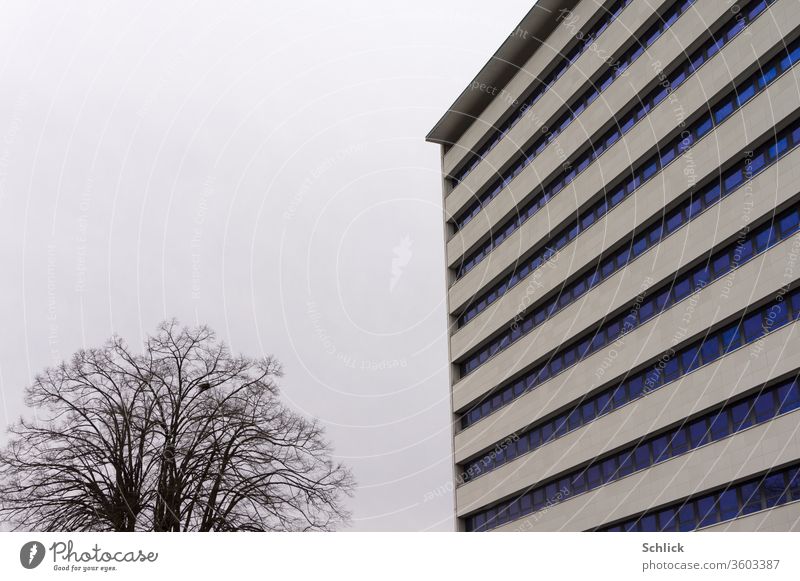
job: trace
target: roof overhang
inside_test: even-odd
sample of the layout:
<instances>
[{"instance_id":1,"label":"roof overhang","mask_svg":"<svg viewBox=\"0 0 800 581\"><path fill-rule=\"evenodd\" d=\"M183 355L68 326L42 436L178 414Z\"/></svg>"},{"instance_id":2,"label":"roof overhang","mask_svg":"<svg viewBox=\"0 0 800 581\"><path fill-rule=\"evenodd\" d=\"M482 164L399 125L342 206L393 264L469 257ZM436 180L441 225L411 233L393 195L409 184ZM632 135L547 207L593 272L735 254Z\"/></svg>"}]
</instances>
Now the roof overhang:
<instances>
[{"instance_id":1,"label":"roof overhang","mask_svg":"<svg viewBox=\"0 0 800 581\"><path fill-rule=\"evenodd\" d=\"M502 89L522 67L547 38L557 25L561 10L572 8L579 0L538 0L510 35L427 135L426 141L442 144L451 144L456 142L471 124L485 109L493 99L497 92L486 88Z\"/></svg>"}]
</instances>

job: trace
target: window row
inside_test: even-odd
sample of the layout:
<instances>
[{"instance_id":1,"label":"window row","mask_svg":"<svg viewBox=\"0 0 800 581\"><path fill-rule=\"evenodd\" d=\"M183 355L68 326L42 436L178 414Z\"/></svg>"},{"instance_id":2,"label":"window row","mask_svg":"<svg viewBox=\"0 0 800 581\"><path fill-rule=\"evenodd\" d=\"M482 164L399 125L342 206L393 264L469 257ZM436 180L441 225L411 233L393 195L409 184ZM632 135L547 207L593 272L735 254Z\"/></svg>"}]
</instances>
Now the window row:
<instances>
[{"instance_id":1,"label":"window row","mask_svg":"<svg viewBox=\"0 0 800 581\"><path fill-rule=\"evenodd\" d=\"M593 162L626 133L658 103L677 87L669 89L659 85L629 113L618 120L614 127L598 139L591 140L587 148L545 185L539 187L535 195L508 221L492 230L488 239L464 258L456 273L456 278L462 277L481 262L498 246L567 186ZM776 58L777 64L764 75L756 74L737 86L702 118L696 123L691 132L686 131L675 137L666 145L659 147L659 152L643 163L635 164L637 170L632 170L626 186L635 189L652 177L706 134L715 126L721 123L787 68L779 67L783 59L788 60L790 67L800 54L800 46L796 43ZM676 82L682 83L686 78L685 73L676 75ZM712 46L719 50L719 45L716 41ZM735 33L740 30L740 26L734 26Z\"/></svg>"},{"instance_id":2,"label":"window row","mask_svg":"<svg viewBox=\"0 0 800 581\"><path fill-rule=\"evenodd\" d=\"M559 498L570 498L578 494L589 491L629 475L756 425L764 423L779 415L800 408L800 382L795 378L773 387L765 389L736 402L714 410L692 420L684 420L679 426L653 437L644 438L634 445L615 453L594 459L590 464L547 483L538 486L517 498L499 503L470 517L467 522L467 530L472 531L488 530L557 502Z\"/></svg>"},{"instance_id":3,"label":"window row","mask_svg":"<svg viewBox=\"0 0 800 581\"><path fill-rule=\"evenodd\" d=\"M473 300L469 307L457 319L458 328L462 327L491 305L522 280L549 260L555 252L563 248L580 234L625 200L634 191L620 185L612 193L581 212L579 218L568 224L550 237L551 242L534 254L520 261L513 271L507 275L498 283ZM691 218L701 211L738 187L746 176L752 177L764 169L769 162L769 145L760 152L754 155L752 160L743 157L741 167L729 170L722 176L721 193L719 184L714 183L694 196L694 200L688 199L683 204L697 208L689 212ZM572 294L575 299L588 289L584 280L577 280L562 291ZM613 258L599 269L603 272L600 281L617 271ZM679 220L676 210L666 216L665 221L672 224ZM647 244L647 242L636 239L633 244ZM600 282L595 276L591 274L590 279ZM703 207L697 210L698 205Z\"/></svg>"},{"instance_id":4,"label":"window row","mask_svg":"<svg viewBox=\"0 0 800 581\"><path fill-rule=\"evenodd\" d=\"M631 192L639 186L641 182L649 179L667 163L684 151L696 140L709 131L712 125L708 116L703 116L678 138L672 149L664 149L648 161L636 174L636 179L631 181L625 189ZM486 361L489 357L506 348L535 326L536 322L531 322L526 329L523 325L513 325L503 333L478 349L460 364L462 375L469 373ZM788 141L793 135L790 133L775 142L768 151L764 152L765 164L770 152L775 149L771 159L788 150ZM722 186L728 189L736 188L749 177L739 171L735 171L726 176ZM751 82L756 82L771 71L780 70L783 60L776 58ZM568 231L561 234L559 240L554 241L553 245L556 249L566 244L570 235ZM800 58L800 39L793 44L795 56ZM596 213L586 213L583 220L590 225ZM624 195L621 189L617 189L610 197L613 204L615 196L618 198ZM567 305L570 301L570 296L558 300ZM726 118L739 107L734 107L723 116ZM533 319L536 314L528 314L527 319ZM787 65L792 62L787 54L786 61ZM713 111L720 111L717 106ZM539 316L544 320L544 314ZM627 252L626 248L620 252Z\"/></svg>"},{"instance_id":5,"label":"window row","mask_svg":"<svg viewBox=\"0 0 800 581\"><path fill-rule=\"evenodd\" d=\"M713 281L718 279L759 253L789 236L798 228L798 215L796 206L787 210L779 217L716 251L707 262L687 272L677 275L658 291L652 291L629 304L627 311L608 322L604 322L569 346L553 353L547 361L533 368L517 379L502 387L461 416L461 427L466 428L529 391L555 375L641 325L678 301ZM516 332L526 333L552 315L556 310L554 306L550 311L540 308L525 317L509 336L514 337ZM624 247L628 261L638 255L637 244ZM659 235L658 230L651 227L643 233L649 237ZM617 253L612 256L619 264L625 259L624 255ZM794 130L800 140L800 120ZM551 300L547 305L555 304Z\"/></svg>"},{"instance_id":6,"label":"window row","mask_svg":"<svg viewBox=\"0 0 800 581\"><path fill-rule=\"evenodd\" d=\"M628 376L618 384L606 389L591 397L582 399L573 407L550 419L539 423L522 433L513 441L506 439L492 447L491 452L468 463L464 468L460 479L466 482L495 469L523 454L544 445L609 413L687 374L704 365L710 364L726 354L761 337L769 330L782 326L800 316L800 304L791 305L792 298L787 302L781 301L768 313L769 319L763 321L759 313L748 316L739 323L730 325L665 357L660 357L642 371ZM520 395L533 388L537 385L535 376L530 382L523 377L514 384ZM751 253L753 241L746 241L734 252ZM799 230L800 211L794 211L795 231ZM498 405L503 404L501 394L495 394L492 399L501 396ZM705 277L707 273L697 269L700 277ZM768 236L765 232L760 238L763 242Z\"/></svg>"},{"instance_id":7,"label":"window row","mask_svg":"<svg viewBox=\"0 0 800 581\"><path fill-rule=\"evenodd\" d=\"M503 171L473 203L453 221L457 230L462 228L470 221L492 200L554 139L618 77L648 48L693 4L695 0L676 0L661 19L657 22L607 70L605 74L587 87L579 97L575 99L561 118L554 122L542 125L543 135L523 151L509 168Z\"/></svg>"},{"instance_id":8,"label":"window row","mask_svg":"<svg viewBox=\"0 0 800 581\"><path fill-rule=\"evenodd\" d=\"M602 527L596 530L606 532L684 532L710 526L760 511L777 507L787 503L800 500L800 465L795 465L789 467L770 471L763 475L735 485L729 485L714 492L695 495L666 507L646 512L632 519L610 526Z\"/></svg>"},{"instance_id":9,"label":"window row","mask_svg":"<svg viewBox=\"0 0 800 581\"><path fill-rule=\"evenodd\" d=\"M548 75L537 86L499 127L490 133L490 137L468 160L461 169L455 172L449 179L453 188L460 183L515 125L522 118L528 110L565 72L605 30L619 15L622 11L632 0L616 0L607 8L600 8L601 15L597 22L593 25L572 49L564 55L562 59Z\"/></svg>"},{"instance_id":10,"label":"window row","mask_svg":"<svg viewBox=\"0 0 800 581\"><path fill-rule=\"evenodd\" d=\"M509 183L508 176L514 176L526 166L576 118L611 84L616 77L622 74L655 39L652 34L645 35L645 42L631 47L604 76L590 86L568 106L568 110L557 121L545 124L545 132L534 144L526 148L518 161L488 188L487 192L454 221L458 230L468 223L490 201ZM677 89L693 72L714 55L738 33L771 5L776 0L751 0L708 41L694 52L691 57L668 76L665 82L640 101L638 97L634 101L642 104L633 113L633 117L638 120L659 103L671 91ZM491 147L471 159L467 173L471 172L483 158L510 129L513 125L498 133L490 143ZM670 18L677 19L678 12L670 13ZM452 181L453 186L457 185L466 174L456 181ZM685 7L677 6L678 11L688 9L688 3ZM626 119L616 125L622 126L630 121ZM514 124L522 116L514 118ZM604 150L611 144L605 143Z\"/></svg>"}]
</instances>

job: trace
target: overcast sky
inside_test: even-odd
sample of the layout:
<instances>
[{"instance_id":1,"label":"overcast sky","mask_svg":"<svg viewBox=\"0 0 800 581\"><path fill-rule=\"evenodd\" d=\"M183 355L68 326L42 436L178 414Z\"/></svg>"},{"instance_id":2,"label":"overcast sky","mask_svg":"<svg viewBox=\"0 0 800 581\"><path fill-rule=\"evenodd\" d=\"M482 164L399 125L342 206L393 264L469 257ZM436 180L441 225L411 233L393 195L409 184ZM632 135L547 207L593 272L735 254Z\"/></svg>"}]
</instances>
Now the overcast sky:
<instances>
[{"instance_id":1,"label":"overcast sky","mask_svg":"<svg viewBox=\"0 0 800 581\"><path fill-rule=\"evenodd\" d=\"M233 349L255 357L271 352L284 363L283 395L295 408L324 422L338 458L351 466L360 485L352 502L354 530L450 530L453 525L450 493L430 496L451 481L439 149L423 140L428 131L530 8L531 0L488 3L476 0L232 2L20 2L3 2L0 23L0 222L2 229L0 293L0 429L24 412L22 393L34 374L84 346L97 346L115 332L136 346L166 317L211 325Z\"/></svg>"}]
</instances>

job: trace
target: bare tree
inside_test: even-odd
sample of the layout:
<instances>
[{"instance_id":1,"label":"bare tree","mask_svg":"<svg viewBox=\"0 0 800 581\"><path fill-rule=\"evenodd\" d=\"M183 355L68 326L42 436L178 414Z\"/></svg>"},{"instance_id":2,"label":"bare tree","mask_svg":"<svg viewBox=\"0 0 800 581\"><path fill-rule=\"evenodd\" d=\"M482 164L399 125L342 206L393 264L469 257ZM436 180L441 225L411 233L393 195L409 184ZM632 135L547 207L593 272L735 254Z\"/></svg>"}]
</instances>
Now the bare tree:
<instances>
[{"instance_id":1,"label":"bare tree","mask_svg":"<svg viewBox=\"0 0 800 581\"><path fill-rule=\"evenodd\" d=\"M10 428L10 443L0 455L0 514L18 530L70 531L220 531L331 530L349 519L341 501L354 490L350 471L330 459L330 449L317 422L304 419L280 403L275 378L280 376L280 366L271 358L259 361L232 355L209 328L186 329L172 321L161 324L156 335L147 339L143 353L134 355L122 339L113 337L103 348L78 351L69 362L43 372L26 391L26 403L36 411L37 421L21 420Z\"/></svg>"}]
</instances>

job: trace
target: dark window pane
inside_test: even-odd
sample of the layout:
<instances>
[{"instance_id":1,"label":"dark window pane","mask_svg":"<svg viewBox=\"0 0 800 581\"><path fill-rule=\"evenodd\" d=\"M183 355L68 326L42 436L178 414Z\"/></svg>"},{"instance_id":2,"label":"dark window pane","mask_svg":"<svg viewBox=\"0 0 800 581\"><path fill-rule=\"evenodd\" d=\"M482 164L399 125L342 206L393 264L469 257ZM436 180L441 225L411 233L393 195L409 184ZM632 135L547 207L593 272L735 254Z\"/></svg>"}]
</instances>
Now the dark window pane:
<instances>
[{"instance_id":1,"label":"dark window pane","mask_svg":"<svg viewBox=\"0 0 800 581\"><path fill-rule=\"evenodd\" d=\"M735 431L743 430L751 426L752 422L750 412L752 405L752 401L748 399L734 405L731 410L733 429Z\"/></svg>"},{"instance_id":2,"label":"dark window pane","mask_svg":"<svg viewBox=\"0 0 800 581\"><path fill-rule=\"evenodd\" d=\"M696 269L693 274L693 284L695 289L700 289L704 287L708 282L711 278L711 274L710 270L707 265L701 267Z\"/></svg>"},{"instance_id":3,"label":"dark window pane","mask_svg":"<svg viewBox=\"0 0 800 581\"><path fill-rule=\"evenodd\" d=\"M624 454L623 455L620 460L618 471L618 477L620 478L627 475L631 473L635 470L633 454L632 452Z\"/></svg>"},{"instance_id":4,"label":"dark window pane","mask_svg":"<svg viewBox=\"0 0 800 581\"><path fill-rule=\"evenodd\" d=\"M613 403L615 408L618 408L625 404L628 400L627 389L627 383L623 383L616 389L613 395Z\"/></svg>"},{"instance_id":5,"label":"dark window pane","mask_svg":"<svg viewBox=\"0 0 800 581\"><path fill-rule=\"evenodd\" d=\"M760 312L757 312L744 319L742 326L744 332L745 342L749 343L761 337L762 335L762 318Z\"/></svg>"},{"instance_id":6,"label":"dark window pane","mask_svg":"<svg viewBox=\"0 0 800 581\"><path fill-rule=\"evenodd\" d=\"M707 422L705 418L701 418L690 423L688 427L692 446L694 448L698 447L704 444L708 443Z\"/></svg>"},{"instance_id":7,"label":"dark window pane","mask_svg":"<svg viewBox=\"0 0 800 581\"><path fill-rule=\"evenodd\" d=\"M658 517L659 529L662 531L675 531L677 527L677 520L675 512L673 508L669 508L663 510L658 513Z\"/></svg>"},{"instance_id":8,"label":"dark window pane","mask_svg":"<svg viewBox=\"0 0 800 581\"><path fill-rule=\"evenodd\" d=\"M678 531L692 531L696 526L696 517L694 503L689 501L680 508L678 512Z\"/></svg>"},{"instance_id":9,"label":"dark window pane","mask_svg":"<svg viewBox=\"0 0 800 581\"><path fill-rule=\"evenodd\" d=\"M717 502L716 495L709 495L700 498L696 501L699 523L699 527L705 527L714 524L719 521Z\"/></svg>"},{"instance_id":10,"label":"dark window pane","mask_svg":"<svg viewBox=\"0 0 800 581\"><path fill-rule=\"evenodd\" d=\"M758 511L762 509L762 504L760 490L757 482L752 482L742 485L740 489L742 508L739 514L744 515Z\"/></svg>"},{"instance_id":11,"label":"dark window pane","mask_svg":"<svg viewBox=\"0 0 800 581\"><path fill-rule=\"evenodd\" d=\"M718 506L720 514L720 520L723 521L731 519L736 517L739 509L736 491L735 489L729 489L722 492L719 497Z\"/></svg>"},{"instance_id":12,"label":"dark window pane","mask_svg":"<svg viewBox=\"0 0 800 581\"><path fill-rule=\"evenodd\" d=\"M643 443L636 448L634 452L634 463L637 471L649 467L651 464L650 449L649 444Z\"/></svg>"},{"instance_id":13,"label":"dark window pane","mask_svg":"<svg viewBox=\"0 0 800 581\"><path fill-rule=\"evenodd\" d=\"M780 413L785 413L791 411L800 407L800 385L797 381L780 386L778 392L778 396L780 408Z\"/></svg>"},{"instance_id":14,"label":"dark window pane","mask_svg":"<svg viewBox=\"0 0 800 581\"><path fill-rule=\"evenodd\" d=\"M666 383L675 380L680 374L678 358L674 357L666 361L663 371L663 381Z\"/></svg>"},{"instance_id":15,"label":"dark window pane","mask_svg":"<svg viewBox=\"0 0 800 581\"><path fill-rule=\"evenodd\" d=\"M691 288L689 280L687 278L683 278L677 281L673 289L673 295L676 302L684 298L690 294L692 289Z\"/></svg>"},{"instance_id":16,"label":"dark window pane","mask_svg":"<svg viewBox=\"0 0 800 581\"><path fill-rule=\"evenodd\" d=\"M728 410L723 410L712 418L710 430L711 440L714 441L725 437L729 434L728 419Z\"/></svg>"},{"instance_id":17,"label":"dark window pane","mask_svg":"<svg viewBox=\"0 0 800 581\"><path fill-rule=\"evenodd\" d=\"M681 351L681 364L685 373L688 373L700 366L699 348L695 345L693 345Z\"/></svg>"},{"instance_id":18,"label":"dark window pane","mask_svg":"<svg viewBox=\"0 0 800 581\"><path fill-rule=\"evenodd\" d=\"M670 448L671 456L676 456L686 452L689 448L688 431L686 428L681 427L674 432L670 444Z\"/></svg>"},{"instance_id":19,"label":"dark window pane","mask_svg":"<svg viewBox=\"0 0 800 581\"><path fill-rule=\"evenodd\" d=\"M785 301L779 301L768 310L765 325L768 330L772 330L780 327L787 323L789 315L787 305Z\"/></svg>"},{"instance_id":20,"label":"dark window pane","mask_svg":"<svg viewBox=\"0 0 800 581\"><path fill-rule=\"evenodd\" d=\"M651 445L653 460L653 464L668 459L667 450L668 441L668 437L666 435L655 438L651 441Z\"/></svg>"},{"instance_id":21,"label":"dark window pane","mask_svg":"<svg viewBox=\"0 0 800 581\"><path fill-rule=\"evenodd\" d=\"M712 262L713 266L713 271L716 278L728 273L730 269L731 259L730 261L730 256L727 252L715 257Z\"/></svg>"},{"instance_id":22,"label":"dark window pane","mask_svg":"<svg viewBox=\"0 0 800 581\"><path fill-rule=\"evenodd\" d=\"M631 378L628 382L628 387L629 399L632 400L637 398L641 396L644 390L644 378L642 375L638 375Z\"/></svg>"},{"instance_id":23,"label":"dark window pane","mask_svg":"<svg viewBox=\"0 0 800 581\"><path fill-rule=\"evenodd\" d=\"M617 459L614 455L602 462L603 481L607 483L613 479L617 469Z\"/></svg>"},{"instance_id":24,"label":"dark window pane","mask_svg":"<svg viewBox=\"0 0 800 581\"><path fill-rule=\"evenodd\" d=\"M722 333L721 332L724 351L727 353L741 346L742 339L739 325L735 324L724 329Z\"/></svg>"},{"instance_id":25,"label":"dark window pane","mask_svg":"<svg viewBox=\"0 0 800 581\"><path fill-rule=\"evenodd\" d=\"M787 476L789 483L786 490L789 490L791 500L800 500L800 468L791 471Z\"/></svg>"},{"instance_id":26,"label":"dark window pane","mask_svg":"<svg viewBox=\"0 0 800 581\"><path fill-rule=\"evenodd\" d=\"M776 404L774 396L774 392L767 392L758 396L755 402L754 409L755 419L756 423L764 422L775 416Z\"/></svg>"},{"instance_id":27,"label":"dark window pane","mask_svg":"<svg viewBox=\"0 0 800 581\"><path fill-rule=\"evenodd\" d=\"M765 494L766 507L768 508L785 503L785 490L784 473L777 473L779 474L770 475L765 478L763 486Z\"/></svg>"},{"instance_id":28,"label":"dark window pane","mask_svg":"<svg viewBox=\"0 0 800 581\"><path fill-rule=\"evenodd\" d=\"M704 365L714 361L721 355L720 350L719 339L714 335L709 335L704 341L701 347L702 362Z\"/></svg>"}]
</instances>

